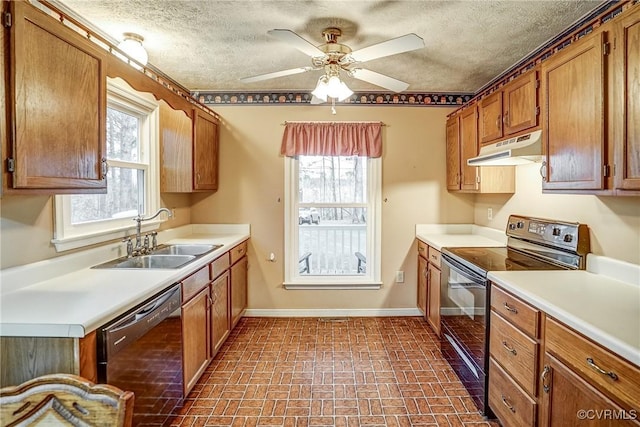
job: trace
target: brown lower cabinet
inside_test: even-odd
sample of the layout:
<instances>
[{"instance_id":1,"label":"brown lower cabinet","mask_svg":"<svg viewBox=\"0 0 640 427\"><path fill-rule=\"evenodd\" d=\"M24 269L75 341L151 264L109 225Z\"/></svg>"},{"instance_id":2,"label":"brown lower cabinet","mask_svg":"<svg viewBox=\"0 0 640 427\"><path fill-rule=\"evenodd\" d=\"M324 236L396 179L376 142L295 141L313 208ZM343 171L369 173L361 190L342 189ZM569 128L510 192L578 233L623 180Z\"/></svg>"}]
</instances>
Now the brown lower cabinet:
<instances>
[{"instance_id":1,"label":"brown lower cabinet","mask_svg":"<svg viewBox=\"0 0 640 427\"><path fill-rule=\"evenodd\" d=\"M489 392L489 405L503 426L538 426L543 427L586 426L640 426L640 368L627 361L494 284L491 297Z\"/></svg>"},{"instance_id":2,"label":"brown lower cabinet","mask_svg":"<svg viewBox=\"0 0 640 427\"><path fill-rule=\"evenodd\" d=\"M211 337L212 357L218 351L228 336L230 331L229 310L229 297L230 275L229 271L226 271L211 283L211 297L212 301L211 314Z\"/></svg>"},{"instance_id":3,"label":"brown lower cabinet","mask_svg":"<svg viewBox=\"0 0 640 427\"><path fill-rule=\"evenodd\" d=\"M183 368L184 392L186 396L227 338L231 330L241 318L247 305L247 241L236 246L216 259L208 265L181 280L182 285L183 303L181 307L183 342ZM16 385L42 375L56 373L67 373L79 375L97 383L96 331L92 331L82 338L28 337L0 337L0 386Z\"/></svg>"},{"instance_id":4,"label":"brown lower cabinet","mask_svg":"<svg viewBox=\"0 0 640 427\"><path fill-rule=\"evenodd\" d=\"M231 328L235 327L247 306L247 268L248 264L246 255L244 256L231 267L231 295L230 299L231 303Z\"/></svg>"},{"instance_id":5,"label":"brown lower cabinet","mask_svg":"<svg viewBox=\"0 0 640 427\"><path fill-rule=\"evenodd\" d=\"M182 305L182 313L183 359L184 396L186 396L195 384L210 361L209 338L210 299L209 294L209 287L205 286L197 295Z\"/></svg>"},{"instance_id":6,"label":"brown lower cabinet","mask_svg":"<svg viewBox=\"0 0 640 427\"><path fill-rule=\"evenodd\" d=\"M435 333L440 336L440 284L441 270L440 272L441 256L440 251L419 240L418 241L418 271L417 294L417 306Z\"/></svg>"},{"instance_id":7,"label":"brown lower cabinet","mask_svg":"<svg viewBox=\"0 0 640 427\"><path fill-rule=\"evenodd\" d=\"M562 427L574 425L603 426L639 426L638 413L626 410L582 378L574 371L555 357L546 352L544 360L543 386L545 391L541 394L541 409L540 426L549 427Z\"/></svg>"}]
</instances>

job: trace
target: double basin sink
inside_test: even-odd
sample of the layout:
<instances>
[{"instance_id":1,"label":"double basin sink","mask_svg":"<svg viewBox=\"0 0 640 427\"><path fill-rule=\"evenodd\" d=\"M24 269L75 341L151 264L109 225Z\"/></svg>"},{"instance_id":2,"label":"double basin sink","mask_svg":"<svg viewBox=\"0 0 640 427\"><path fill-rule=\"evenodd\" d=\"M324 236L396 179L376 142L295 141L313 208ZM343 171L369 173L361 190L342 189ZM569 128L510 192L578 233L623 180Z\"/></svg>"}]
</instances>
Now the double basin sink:
<instances>
[{"instance_id":1,"label":"double basin sink","mask_svg":"<svg viewBox=\"0 0 640 427\"><path fill-rule=\"evenodd\" d=\"M110 269L175 269L180 268L193 261L223 246L219 244L172 244L168 245L161 245L147 254L128 258L124 257L116 259L97 265L91 268Z\"/></svg>"}]
</instances>

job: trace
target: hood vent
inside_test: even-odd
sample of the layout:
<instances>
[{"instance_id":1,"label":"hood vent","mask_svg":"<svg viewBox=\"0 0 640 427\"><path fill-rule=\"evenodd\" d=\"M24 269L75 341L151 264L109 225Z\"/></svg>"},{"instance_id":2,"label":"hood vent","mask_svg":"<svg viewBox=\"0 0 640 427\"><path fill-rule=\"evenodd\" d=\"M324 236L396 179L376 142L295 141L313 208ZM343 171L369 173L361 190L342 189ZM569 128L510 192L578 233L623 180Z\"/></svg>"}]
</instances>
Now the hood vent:
<instances>
[{"instance_id":1,"label":"hood vent","mask_svg":"<svg viewBox=\"0 0 640 427\"><path fill-rule=\"evenodd\" d=\"M541 129L533 132L525 134L481 147L478 156L467 160L468 166L508 166L524 164L541 161L542 157Z\"/></svg>"}]
</instances>

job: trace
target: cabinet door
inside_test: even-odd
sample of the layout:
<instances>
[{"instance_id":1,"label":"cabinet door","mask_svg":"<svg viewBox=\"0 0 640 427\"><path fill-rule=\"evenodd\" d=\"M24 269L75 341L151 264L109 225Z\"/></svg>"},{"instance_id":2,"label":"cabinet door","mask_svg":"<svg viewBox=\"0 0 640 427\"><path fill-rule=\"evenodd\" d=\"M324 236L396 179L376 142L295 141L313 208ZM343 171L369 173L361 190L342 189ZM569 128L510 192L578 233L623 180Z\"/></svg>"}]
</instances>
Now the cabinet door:
<instances>
[{"instance_id":1,"label":"cabinet door","mask_svg":"<svg viewBox=\"0 0 640 427\"><path fill-rule=\"evenodd\" d=\"M194 109L193 154L193 190L212 190L214 191L218 189L218 162L219 152L218 129L218 122L210 115L199 109Z\"/></svg>"},{"instance_id":2,"label":"cabinet door","mask_svg":"<svg viewBox=\"0 0 640 427\"><path fill-rule=\"evenodd\" d=\"M160 182L161 192L191 192L193 188L193 176L192 172L193 162L192 139L192 119L182 110L175 110L161 99L159 112L160 132L160 159L161 163Z\"/></svg>"},{"instance_id":3,"label":"cabinet door","mask_svg":"<svg viewBox=\"0 0 640 427\"><path fill-rule=\"evenodd\" d=\"M205 287L202 291L182 306L183 361L184 395L185 397L197 381L209 362L210 349L209 342L209 316L210 306L209 287Z\"/></svg>"},{"instance_id":4,"label":"cabinet door","mask_svg":"<svg viewBox=\"0 0 640 427\"><path fill-rule=\"evenodd\" d=\"M428 269L428 307L427 311L428 315L428 321L435 333L440 337L440 282L441 274L440 270L430 263L429 262Z\"/></svg>"},{"instance_id":5,"label":"cabinet door","mask_svg":"<svg viewBox=\"0 0 640 427\"><path fill-rule=\"evenodd\" d=\"M460 169L461 165L460 154L459 123L459 116L456 115L448 120L446 126L446 167L447 189L450 190L459 190L461 185L460 178Z\"/></svg>"},{"instance_id":6,"label":"cabinet door","mask_svg":"<svg viewBox=\"0 0 640 427\"><path fill-rule=\"evenodd\" d=\"M467 166L467 159L477 156L478 150L478 118L477 105L461 113L460 122L461 176L461 190L477 190L477 168L473 166Z\"/></svg>"},{"instance_id":7,"label":"cabinet door","mask_svg":"<svg viewBox=\"0 0 640 427\"><path fill-rule=\"evenodd\" d=\"M512 134L534 127L538 126L538 116L539 112L537 90L538 84L537 73L535 70L521 76L504 86L502 91L503 95L503 129L505 137Z\"/></svg>"},{"instance_id":8,"label":"cabinet door","mask_svg":"<svg viewBox=\"0 0 640 427\"><path fill-rule=\"evenodd\" d=\"M428 264L427 260L421 256L418 256L418 275L417 298L417 306L422 313L426 319L427 313L427 286Z\"/></svg>"},{"instance_id":9,"label":"cabinet door","mask_svg":"<svg viewBox=\"0 0 640 427\"><path fill-rule=\"evenodd\" d=\"M479 103L479 122L478 126L479 138L481 144L486 144L502 137L503 136L502 127L502 120L503 106L502 91L498 91L482 99Z\"/></svg>"},{"instance_id":10,"label":"cabinet door","mask_svg":"<svg viewBox=\"0 0 640 427\"><path fill-rule=\"evenodd\" d=\"M543 189L566 189L597 190L603 188L604 144L604 70L603 47L605 34L600 32L584 38L542 63L542 88L544 103L543 131L546 144L546 169L544 172Z\"/></svg>"},{"instance_id":11,"label":"cabinet door","mask_svg":"<svg viewBox=\"0 0 640 427\"><path fill-rule=\"evenodd\" d=\"M616 188L627 190L640 190L640 9L636 7L635 12L621 19L616 28L616 43L613 50L614 60L614 67L613 71L614 83L613 97L616 110L612 118L615 135L614 140L616 155L616 169L615 174Z\"/></svg>"},{"instance_id":12,"label":"cabinet door","mask_svg":"<svg viewBox=\"0 0 640 427\"><path fill-rule=\"evenodd\" d=\"M211 285L212 302L211 319L212 356L217 352L224 342L229 333L229 272L227 271L215 280Z\"/></svg>"},{"instance_id":13,"label":"cabinet door","mask_svg":"<svg viewBox=\"0 0 640 427\"><path fill-rule=\"evenodd\" d=\"M633 418L630 412L624 412L622 408L580 377L560 361L549 354L545 353L543 372L541 376L541 396L540 427L562 427L575 425L598 426L636 426L640 425L637 420L624 419L625 413L628 418Z\"/></svg>"},{"instance_id":14,"label":"cabinet door","mask_svg":"<svg viewBox=\"0 0 640 427\"><path fill-rule=\"evenodd\" d=\"M231 328L233 328L241 317L242 313L247 306L247 265L248 267L247 257L245 256L236 263L231 268Z\"/></svg>"},{"instance_id":15,"label":"cabinet door","mask_svg":"<svg viewBox=\"0 0 640 427\"><path fill-rule=\"evenodd\" d=\"M14 159L15 163L11 186L22 189L77 189L73 192L106 193L105 125L106 117L106 80L104 60L106 53L85 38L45 14L28 3L10 2L13 19L10 32L12 103L14 130L10 157Z\"/></svg>"}]
</instances>

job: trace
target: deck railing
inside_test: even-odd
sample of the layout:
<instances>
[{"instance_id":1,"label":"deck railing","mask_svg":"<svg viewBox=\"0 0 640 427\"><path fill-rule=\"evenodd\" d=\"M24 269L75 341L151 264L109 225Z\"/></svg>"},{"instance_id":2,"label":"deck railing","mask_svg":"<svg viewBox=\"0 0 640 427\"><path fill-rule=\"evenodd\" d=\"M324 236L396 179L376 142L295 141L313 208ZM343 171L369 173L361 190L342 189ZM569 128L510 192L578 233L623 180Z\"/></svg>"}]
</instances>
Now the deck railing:
<instances>
[{"instance_id":1,"label":"deck railing","mask_svg":"<svg viewBox=\"0 0 640 427\"><path fill-rule=\"evenodd\" d=\"M366 257L367 238L366 224L322 224L304 224L299 226L299 252L300 256L310 252L309 260L310 270L308 274L315 275L348 275L365 274L358 271L358 259L355 255L357 251Z\"/></svg>"}]
</instances>

